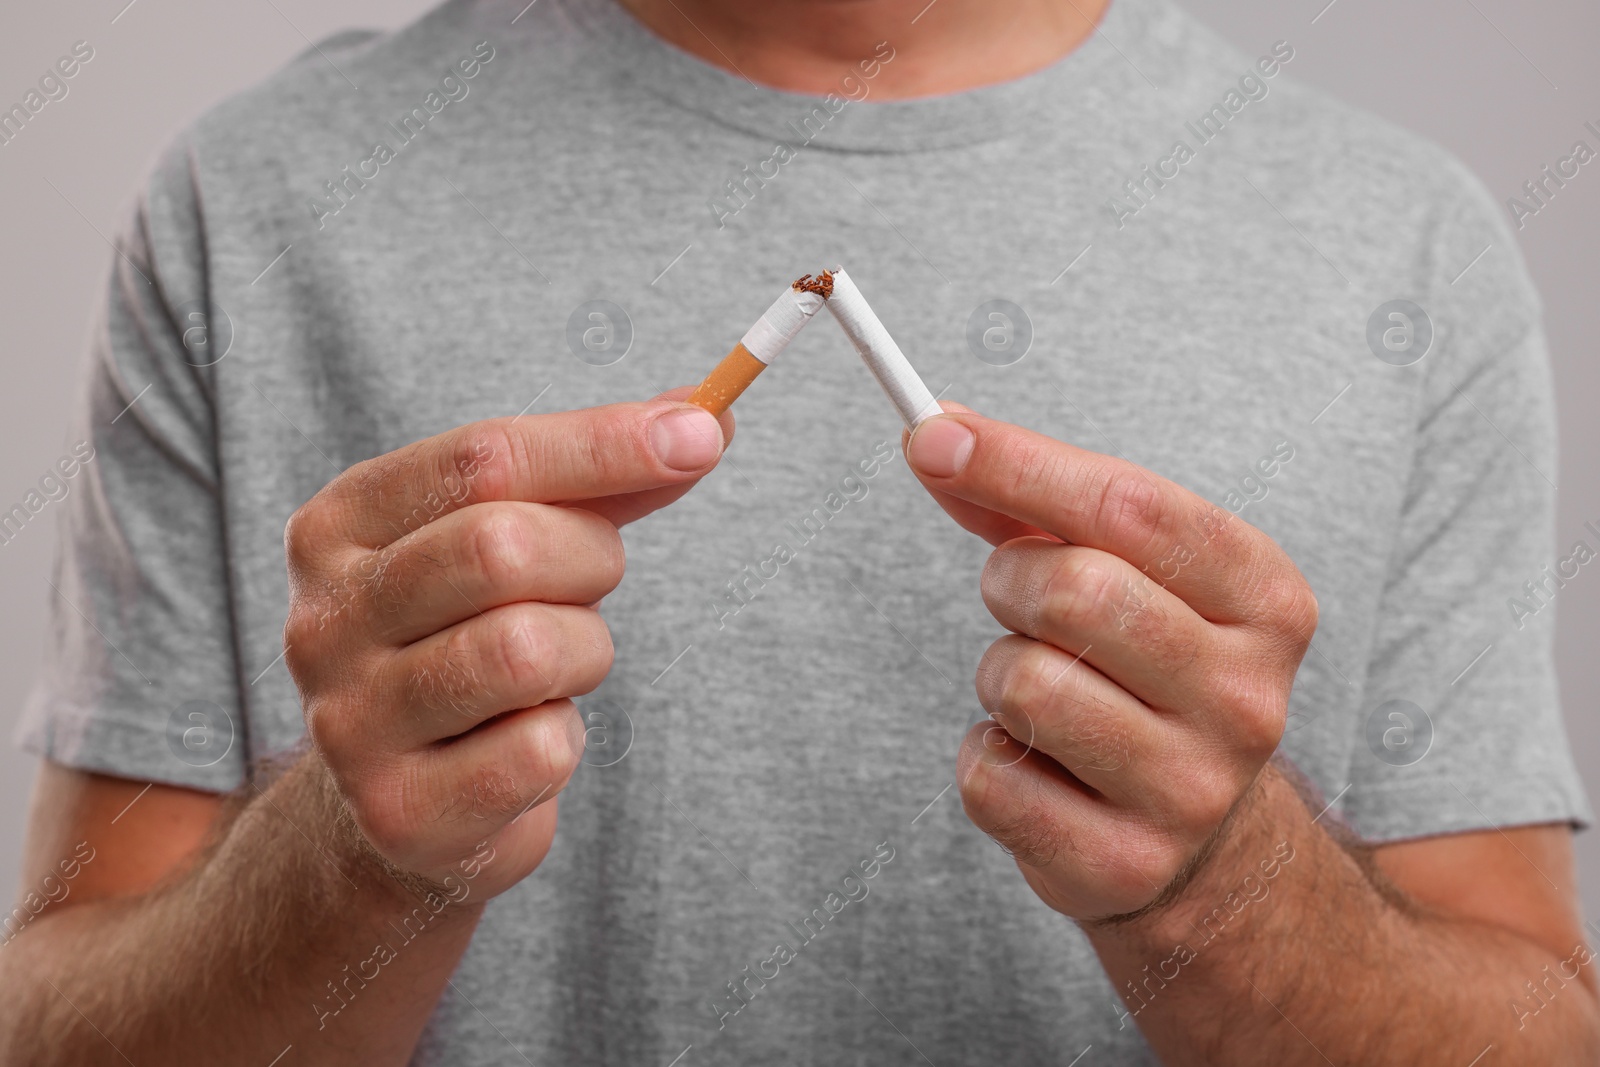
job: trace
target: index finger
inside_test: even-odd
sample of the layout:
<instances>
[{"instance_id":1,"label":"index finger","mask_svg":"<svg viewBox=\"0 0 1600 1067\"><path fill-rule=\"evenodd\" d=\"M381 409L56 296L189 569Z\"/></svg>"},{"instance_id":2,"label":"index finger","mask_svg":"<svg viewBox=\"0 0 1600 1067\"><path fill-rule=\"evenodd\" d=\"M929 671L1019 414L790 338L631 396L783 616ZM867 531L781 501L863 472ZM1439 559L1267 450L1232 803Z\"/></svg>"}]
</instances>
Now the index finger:
<instances>
[{"instance_id":1,"label":"index finger","mask_svg":"<svg viewBox=\"0 0 1600 1067\"><path fill-rule=\"evenodd\" d=\"M908 462L921 481L962 525L997 544L1016 536L1020 523L1066 541L1115 554L1135 566L1210 621L1245 621L1259 613L1255 598L1262 580L1285 563L1281 551L1263 534L1190 491L1130 462L1081 449L1026 429L961 410L934 417L919 425L906 447Z\"/></svg>"},{"instance_id":2,"label":"index finger","mask_svg":"<svg viewBox=\"0 0 1600 1067\"><path fill-rule=\"evenodd\" d=\"M453 429L351 467L321 491L346 540L370 549L382 548L439 517L472 504L495 500L558 503L592 500L694 482L716 465L725 444L719 420L698 407L660 398L558 413L486 420Z\"/></svg>"}]
</instances>

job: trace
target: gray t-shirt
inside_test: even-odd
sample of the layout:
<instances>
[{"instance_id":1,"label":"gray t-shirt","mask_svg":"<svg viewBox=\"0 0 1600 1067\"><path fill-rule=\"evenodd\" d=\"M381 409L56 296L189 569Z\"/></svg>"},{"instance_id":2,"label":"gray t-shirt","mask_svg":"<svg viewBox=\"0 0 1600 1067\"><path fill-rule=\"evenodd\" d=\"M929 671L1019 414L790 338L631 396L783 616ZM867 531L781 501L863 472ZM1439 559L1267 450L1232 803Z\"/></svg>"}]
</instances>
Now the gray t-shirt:
<instances>
[{"instance_id":1,"label":"gray t-shirt","mask_svg":"<svg viewBox=\"0 0 1600 1067\"><path fill-rule=\"evenodd\" d=\"M841 71L837 95L818 99L760 88L660 43L609 0L453 1L395 34L341 34L205 117L164 157L122 238L103 324L94 334L82 430L94 454L68 478L50 657L21 729L25 746L71 766L219 791L239 786L249 759L289 746L303 733L297 694L280 660L287 594L282 532L289 513L348 465L468 421L640 398L700 379L790 278L843 262L934 390L993 416L1144 465L1237 512L1282 543L1317 591L1323 622L1298 677L1284 748L1360 831L1383 840L1589 816L1560 725L1550 642L1556 584L1588 530L1553 531L1553 414L1539 305L1500 210L1456 161L1436 147L1292 84L1294 41L1237 52L1164 0L1114 0L1100 33L1053 67L1000 87L903 103L872 99L884 63L915 62L915 26ZM1092 1044L1094 1064L1153 1062L1082 935L1033 896L1004 853L968 823L952 785L958 740L980 713L971 685L978 657L1000 632L978 595L986 546L951 523L905 469L897 419L832 322L816 322L738 404L739 434L725 463L681 502L627 529L628 576L602 609L615 634L616 668L583 707L593 727L587 762L563 796L557 845L538 873L494 902L417 1050L418 1064L912 1063L1066 1064Z\"/></svg>"}]
</instances>

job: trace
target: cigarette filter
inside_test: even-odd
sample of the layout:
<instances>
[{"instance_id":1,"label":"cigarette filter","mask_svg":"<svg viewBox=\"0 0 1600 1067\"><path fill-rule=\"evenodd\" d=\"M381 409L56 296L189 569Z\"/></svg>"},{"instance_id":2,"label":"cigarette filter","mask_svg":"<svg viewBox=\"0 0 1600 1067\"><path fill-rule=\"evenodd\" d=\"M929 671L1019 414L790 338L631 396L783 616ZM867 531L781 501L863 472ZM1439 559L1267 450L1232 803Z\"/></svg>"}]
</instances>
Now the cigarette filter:
<instances>
[{"instance_id":1,"label":"cigarette filter","mask_svg":"<svg viewBox=\"0 0 1600 1067\"><path fill-rule=\"evenodd\" d=\"M841 267L831 272L831 290L826 303L862 359L896 408L909 430L928 418L941 413L942 409L848 275Z\"/></svg>"},{"instance_id":2,"label":"cigarette filter","mask_svg":"<svg viewBox=\"0 0 1600 1067\"><path fill-rule=\"evenodd\" d=\"M808 275L786 288L761 317L751 326L742 339L691 394L686 400L717 415L724 412L787 346L823 305L830 288L815 281Z\"/></svg>"}]
</instances>

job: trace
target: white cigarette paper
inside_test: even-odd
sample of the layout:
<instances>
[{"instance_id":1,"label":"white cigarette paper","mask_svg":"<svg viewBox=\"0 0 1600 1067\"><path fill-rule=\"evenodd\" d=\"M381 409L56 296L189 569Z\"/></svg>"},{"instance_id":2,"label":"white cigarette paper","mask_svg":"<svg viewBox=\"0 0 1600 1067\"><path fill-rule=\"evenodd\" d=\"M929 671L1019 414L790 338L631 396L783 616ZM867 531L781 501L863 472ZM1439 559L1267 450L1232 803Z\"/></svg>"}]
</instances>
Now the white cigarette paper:
<instances>
[{"instance_id":1,"label":"white cigarette paper","mask_svg":"<svg viewBox=\"0 0 1600 1067\"><path fill-rule=\"evenodd\" d=\"M746 350L755 358L764 364L770 364L794 338L823 305L824 301L820 294L800 291L786 287L765 313L750 327L741 342Z\"/></svg>"},{"instance_id":2,"label":"white cigarette paper","mask_svg":"<svg viewBox=\"0 0 1600 1067\"><path fill-rule=\"evenodd\" d=\"M939 404L845 271L840 268L833 271L833 290L826 303L862 359L896 408L907 428L913 430L923 421L942 412Z\"/></svg>"}]
</instances>

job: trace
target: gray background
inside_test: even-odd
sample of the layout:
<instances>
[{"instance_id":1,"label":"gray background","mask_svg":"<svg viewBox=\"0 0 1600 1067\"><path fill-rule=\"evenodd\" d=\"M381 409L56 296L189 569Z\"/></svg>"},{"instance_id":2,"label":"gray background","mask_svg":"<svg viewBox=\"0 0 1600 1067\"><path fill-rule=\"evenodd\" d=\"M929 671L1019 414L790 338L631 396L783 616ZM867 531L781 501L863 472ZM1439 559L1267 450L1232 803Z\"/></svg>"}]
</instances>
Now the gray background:
<instances>
[{"instance_id":1,"label":"gray background","mask_svg":"<svg viewBox=\"0 0 1600 1067\"><path fill-rule=\"evenodd\" d=\"M96 0L78 5L11 2L0 16L0 105L13 105L76 40L88 40L97 54L70 83L70 95L50 103L0 155L0 322L7 354L0 400L0 511L20 500L71 443L65 435L78 369L111 254L107 241L156 153L176 132L219 99L262 78L313 41L346 26L397 26L429 7L432 0L248 0L226 5L189 0ZM1591 53L1600 36L1600 9L1590 0L1559 0L1533 6L1506 0L1323 0L1181 0L1196 14L1252 55L1281 37L1296 47L1293 75L1445 145L1464 160L1502 201L1582 138L1597 146L1584 121L1600 122L1600 70ZM1590 410L1600 372L1588 349L1600 320L1591 271L1600 234L1599 160L1579 173L1517 236L1544 297L1562 419L1560 542L1569 546L1600 513L1600 427ZM0 554L0 716L8 735L40 653L54 514L48 510ZM1590 712L1600 694L1600 579L1587 568L1558 596L1560 673L1569 729L1590 794L1600 800L1600 724ZM14 885L34 760L0 747L0 887ZM1600 833L1577 839L1587 912L1600 916Z\"/></svg>"}]
</instances>

